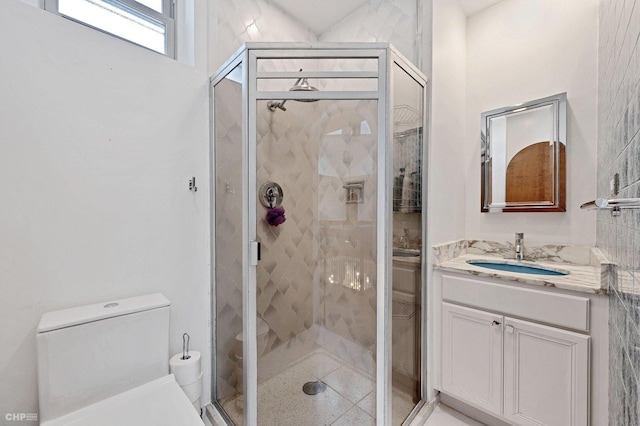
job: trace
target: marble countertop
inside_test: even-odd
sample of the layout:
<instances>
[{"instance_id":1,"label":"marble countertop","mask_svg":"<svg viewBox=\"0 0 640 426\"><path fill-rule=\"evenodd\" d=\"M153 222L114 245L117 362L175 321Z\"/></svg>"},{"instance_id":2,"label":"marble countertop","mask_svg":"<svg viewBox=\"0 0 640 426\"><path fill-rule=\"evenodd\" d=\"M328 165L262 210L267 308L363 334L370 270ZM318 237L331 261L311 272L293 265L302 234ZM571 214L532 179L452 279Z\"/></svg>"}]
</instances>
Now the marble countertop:
<instances>
[{"instance_id":1,"label":"marble countertop","mask_svg":"<svg viewBox=\"0 0 640 426\"><path fill-rule=\"evenodd\" d=\"M606 294L612 264L599 249L591 247L554 245L534 246L529 247L525 244L524 261L516 262L513 258L514 249L511 243L480 240L459 240L433 247L434 259L434 267L439 270L462 273L483 277L494 278L528 284L596 294ZM568 271L569 275L555 276L535 275L494 270L472 265L466 262L470 260L507 260L514 263L557 269Z\"/></svg>"},{"instance_id":2,"label":"marble countertop","mask_svg":"<svg viewBox=\"0 0 640 426\"><path fill-rule=\"evenodd\" d=\"M400 262L419 265L421 264L421 254L420 256L421 250L419 249L412 249L398 248L394 247L393 250L394 253L393 258L393 262ZM394 255L398 252L405 252L412 255L409 256L404 256Z\"/></svg>"},{"instance_id":3,"label":"marble countertop","mask_svg":"<svg viewBox=\"0 0 640 426\"><path fill-rule=\"evenodd\" d=\"M400 262L410 264L421 265L421 260L420 256L414 257L409 257L393 256L393 262Z\"/></svg>"}]
</instances>

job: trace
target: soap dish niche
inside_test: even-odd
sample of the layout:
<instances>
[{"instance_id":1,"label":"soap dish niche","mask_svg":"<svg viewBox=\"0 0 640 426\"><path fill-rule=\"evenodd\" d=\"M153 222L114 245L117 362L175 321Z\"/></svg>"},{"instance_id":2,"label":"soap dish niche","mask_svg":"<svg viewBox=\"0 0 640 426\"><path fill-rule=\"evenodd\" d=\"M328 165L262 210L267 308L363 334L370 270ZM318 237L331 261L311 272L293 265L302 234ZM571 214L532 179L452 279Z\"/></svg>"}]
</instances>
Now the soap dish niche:
<instances>
[{"instance_id":1,"label":"soap dish niche","mask_svg":"<svg viewBox=\"0 0 640 426\"><path fill-rule=\"evenodd\" d=\"M346 204L359 204L364 202L364 181L355 181L351 182L347 182L342 186L345 190L345 200Z\"/></svg>"}]
</instances>

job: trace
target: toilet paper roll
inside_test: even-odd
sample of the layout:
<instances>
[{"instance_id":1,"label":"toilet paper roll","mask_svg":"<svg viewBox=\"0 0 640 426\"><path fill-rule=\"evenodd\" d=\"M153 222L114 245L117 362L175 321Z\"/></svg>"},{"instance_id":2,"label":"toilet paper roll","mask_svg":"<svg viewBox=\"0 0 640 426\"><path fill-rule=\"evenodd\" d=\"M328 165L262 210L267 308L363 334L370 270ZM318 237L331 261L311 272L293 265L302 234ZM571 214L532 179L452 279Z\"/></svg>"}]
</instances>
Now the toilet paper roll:
<instances>
[{"instance_id":1,"label":"toilet paper roll","mask_svg":"<svg viewBox=\"0 0 640 426\"><path fill-rule=\"evenodd\" d=\"M198 379L192 383L180 386L188 398L190 402L194 402L197 399L201 397L203 388L202 387L202 372Z\"/></svg>"},{"instance_id":2,"label":"toilet paper roll","mask_svg":"<svg viewBox=\"0 0 640 426\"><path fill-rule=\"evenodd\" d=\"M180 386L193 383L201 376L201 356L199 351L189 351L190 358L185 360L182 359L182 353L176 354L169 361L170 371L174 376L176 381Z\"/></svg>"}]
</instances>

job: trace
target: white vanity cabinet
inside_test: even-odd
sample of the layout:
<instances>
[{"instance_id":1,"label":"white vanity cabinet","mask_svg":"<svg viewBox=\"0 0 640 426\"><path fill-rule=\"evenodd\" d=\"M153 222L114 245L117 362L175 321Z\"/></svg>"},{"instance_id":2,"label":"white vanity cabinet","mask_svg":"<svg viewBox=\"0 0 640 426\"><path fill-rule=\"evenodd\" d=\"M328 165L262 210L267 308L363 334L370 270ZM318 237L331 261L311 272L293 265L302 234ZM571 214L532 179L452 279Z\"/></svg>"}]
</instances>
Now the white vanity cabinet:
<instances>
[{"instance_id":1,"label":"white vanity cabinet","mask_svg":"<svg viewBox=\"0 0 640 426\"><path fill-rule=\"evenodd\" d=\"M515 424L528 426L553 425L579 426L588 424L590 337L585 335L557 328L509 318L504 319L504 401L503 416L509 421Z\"/></svg>"},{"instance_id":2,"label":"white vanity cabinet","mask_svg":"<svg viewBox=\"0 0 640 426\"><path fill-rule=\"evenodd\" d=\"M502 414L503 398L502 389L503 375L502 371L503 355L502 316L447 303L443 303L442 314L442 390L453 396L457 396L466 401L472 403L498 415Z\"/></svg>"},{"instance_id":3,"label":"white vanity cabinet","mask_svg":"<svg viewBox=\"0 0 640 426\"><path fill-rule=\"evenodd\" d=\"M421 266L419 257L413 258L402 258L393 260L392 322L392 356L393 380L415 389L419 382L420 368L419 362L421 341L418 334L420 329L420 290Z\"/></svg>"},{"instance_id":4,"label":"white vanity cabinet","mask_svg":"<svg viewBox=\"0 0 640 426\"><path fill-rule=\"evenodd\" d=\"M441 391L513 425L589 426L590 347L589 322L589 298L525 288L453 275L442 274L441 320Z\"/></svg>"}]
</instances>

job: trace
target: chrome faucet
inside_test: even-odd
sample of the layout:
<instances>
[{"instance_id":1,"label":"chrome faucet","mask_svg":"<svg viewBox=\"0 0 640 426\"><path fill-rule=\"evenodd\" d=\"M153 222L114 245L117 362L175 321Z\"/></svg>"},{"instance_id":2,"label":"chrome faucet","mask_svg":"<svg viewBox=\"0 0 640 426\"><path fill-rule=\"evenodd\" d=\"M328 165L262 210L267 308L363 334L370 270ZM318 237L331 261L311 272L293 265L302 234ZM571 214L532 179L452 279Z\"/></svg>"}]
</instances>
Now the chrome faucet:
<instances>
[{"instance_id":1,"label":"chrome faucet","mask_svg":"<svg viewBox=\"0 0 640 426\"><path fill-rule=\"evenodd\" d=\"M515 258L518 262L519 261L523 260L524 250L524 233L516 233L515 236Z\"/></svg>"}]
</instances>

